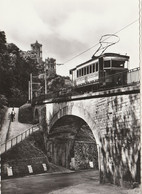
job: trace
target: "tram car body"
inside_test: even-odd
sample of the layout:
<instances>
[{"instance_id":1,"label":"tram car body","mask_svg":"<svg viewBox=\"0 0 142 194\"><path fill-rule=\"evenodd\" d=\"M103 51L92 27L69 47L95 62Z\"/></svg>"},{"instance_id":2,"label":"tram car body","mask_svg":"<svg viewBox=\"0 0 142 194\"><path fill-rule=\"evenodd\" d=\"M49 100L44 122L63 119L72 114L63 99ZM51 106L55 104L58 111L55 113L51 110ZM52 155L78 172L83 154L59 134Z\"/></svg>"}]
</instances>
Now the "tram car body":
<instances>
[{"instance_id":1,"label":"tram car body","mask_svg":"<svg viewBox=\"0 0 142 194\"><path fill-rule=\"evenodd\" d=\"M92 85L96 90L96 88L101 87L114 86L120 84L126 84L127 82L127 75L129 59L129 56L125 55L122 55L114 53L105 53L102 55L97 57L93 57L89 60L81 64L70 70L70 73L73 84L73 86L81 90L82 90L86 91L88 86L88 90L92 89Z\"/></svg>"}]
</instances>

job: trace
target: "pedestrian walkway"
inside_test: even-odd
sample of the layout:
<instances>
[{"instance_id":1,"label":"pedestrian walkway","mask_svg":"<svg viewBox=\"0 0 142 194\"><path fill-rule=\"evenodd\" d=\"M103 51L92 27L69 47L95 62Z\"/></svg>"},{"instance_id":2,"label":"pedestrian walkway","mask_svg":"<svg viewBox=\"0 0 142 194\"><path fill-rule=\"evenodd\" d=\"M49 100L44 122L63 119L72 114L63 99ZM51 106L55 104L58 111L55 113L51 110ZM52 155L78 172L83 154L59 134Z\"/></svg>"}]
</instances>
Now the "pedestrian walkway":
<instances>
[{"instance_id":1,"label":"pedestrian walkway","mask_svg":"<svg viewBox=\"0 0 142 194\"><path fill-rule=\"evenodd\" d=\"M15 118L13 122L11 122L10 127L10 129L9 126L10 119L9 116L12 110L12 108L8 108L8 109L5 115L4 122L2 126L1 133L1 144L5 143L8 140L16 136L32 126L31 124L20 123L18 120L19 108L14 108L14 110L16 114L15 113ZM8 127L9 129L9 130L8 132Z\"/></svg>"},{"instance_id":2,"label":"pedestrian walkway","mask_svg":"<svg viewBox=\"0 0 142 194\"><path fill-rule=\"evenodd\" d=\"M20 108L14 108L15 113L16 113L14 122L11 122L11 126L10 127L8 139L10 139L25 131L27 129L31 127L33 125L31 124L21 123L18 121L19 109Z\"/></svg>"}]
</instances>

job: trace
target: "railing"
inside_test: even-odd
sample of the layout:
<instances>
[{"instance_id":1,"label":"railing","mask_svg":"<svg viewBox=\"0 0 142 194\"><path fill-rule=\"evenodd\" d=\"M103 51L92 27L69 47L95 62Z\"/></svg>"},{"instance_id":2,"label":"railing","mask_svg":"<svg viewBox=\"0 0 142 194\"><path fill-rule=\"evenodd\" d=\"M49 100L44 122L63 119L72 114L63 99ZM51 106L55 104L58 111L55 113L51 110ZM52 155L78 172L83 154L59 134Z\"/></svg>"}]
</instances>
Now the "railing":
<instances>
[{"instance_id":1,"label":"railing","mask_svg":"<svg viewBox=\"0 0 142 194\"><path fill-rule=\"evenodd\" d=\"M76 87L76 88L88 86L92 85L97 86L96 90L99 90L100 87L100 90L103 86L107 88L107 86L111 88L112 87L118 87L122 86L123 88L123 86L132 85L140 82L140 68L135 68L131 70L128 70L114 74L106 76L102 78L88 82L86 83L84 80L84 84L77 86Z\"/></svg>"},{"instance_id":2,"label":"railing","mask_svg":"<svg viewBox=\"0 0 142 194\"><path fill-rule=\"evenodd\" d=\"M1 144L1 154L7 151L12 148L12 147L16 145L22 141L31 134L36 131L39 131L40 129L40 127L38 123L37 125L33 125L33 126L27 129L23 132L5 142L6 143Z\"/></svg>"},{"instance_id":3,"label":"railing","mask_svg":"<svg viewBox=\"0 0 142 194\"><path fill-rule=\"evenodd\" d=\"M136 69L129 70L128 74L127 75L127 83L130 84L140 82L140 68L134 68Z\"/></svg>"},{"instance_id":4,"label":"railing","mask_svg":"<svg viewBox=\"0 0 142 194\"><path fill-rule=\"evenodd\" d=\"M35 104L43 101L49 99L53 101L59 100L63 98L64 99L65 97L76 96L81 94L82 93L78 92L78 89L85 88L86 90L86 92L88 92L87 87L89 86L90 91L96 92L97 91L101 91L107 89L111 89L115 88L128 86L136 84L140 82L140 67L129 70L106 76L102 78L93 80L89 82L85 77L85 76L80 79L82 79L81 82L84 78L84 83L77 85L73 88L72 87L71 91L68 93L67 94L68 88L65 95L62 91L60 91L52 92L45 95L43 95L39 96L34 99L33 99L32 103Z\"/></svg>"}]
</instances>

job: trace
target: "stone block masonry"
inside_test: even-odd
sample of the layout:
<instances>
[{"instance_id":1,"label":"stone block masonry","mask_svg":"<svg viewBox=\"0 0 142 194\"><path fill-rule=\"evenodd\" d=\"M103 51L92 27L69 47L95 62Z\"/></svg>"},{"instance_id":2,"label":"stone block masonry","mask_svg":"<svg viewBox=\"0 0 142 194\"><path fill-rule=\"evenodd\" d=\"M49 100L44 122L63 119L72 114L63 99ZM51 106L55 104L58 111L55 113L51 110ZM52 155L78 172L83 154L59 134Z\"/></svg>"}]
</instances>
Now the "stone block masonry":
<instances>
[{"instance_id":1,"label":"stone block masonry","mask_svg":"<svg viewBox=\"0 0 142 194\"><path fill-rule=\"evenodd\" d=\"M56 103L50 102L43 105L46 109L46 121L47 126L45 130L45 141L47 136L54 125L59 119L65 116L70 115L75 116L83 120L87 123L91 130L95 138L98 149L98 158L100 173L100 182L110 182L119 185L123 185L125 181L131 182L140 182L140 99L139 86L131 86L133 87L119 88L119 91L115 90L97 92L97 94L79 97L79 99L75 98L69 101ZM41 117L45 117L45 115L41 115Z\"/></svg>"},{"instance_id":2,"label":"stone block masonry","mask_svg":"<svg viewBox=\"0 0 142 194\"><path fill-rule=\"evenodd\" d=\"M98 169L98 157L97 148L95 143L88 143L84 141L85 142L76 141L74 147L74 151L75 167L74 167L76 170L81 169L90 169L88 168ZM90 166L90 162L92 163L92 167Z\"/></svg>"}]
</instances>

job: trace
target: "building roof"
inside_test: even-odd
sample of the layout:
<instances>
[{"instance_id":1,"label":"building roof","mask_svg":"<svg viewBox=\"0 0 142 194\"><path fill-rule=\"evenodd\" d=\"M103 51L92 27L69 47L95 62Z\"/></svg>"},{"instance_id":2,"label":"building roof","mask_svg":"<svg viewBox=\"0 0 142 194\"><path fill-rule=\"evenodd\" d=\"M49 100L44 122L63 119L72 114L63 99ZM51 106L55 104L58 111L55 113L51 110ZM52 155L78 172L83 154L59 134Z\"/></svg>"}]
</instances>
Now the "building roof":
<instances>
[{"instance_id":1,"label":"building roof","mask_svg":"<svg viewBox=\"0 0 142 194\"><path fill-rule=\"evenodd\" d=\"M39 43L38 43L37 39L36 42L30 45L32 46L36 46L41 47L43 45Z\"/></svg>"}]
</instances>

